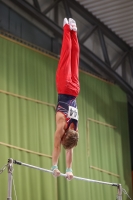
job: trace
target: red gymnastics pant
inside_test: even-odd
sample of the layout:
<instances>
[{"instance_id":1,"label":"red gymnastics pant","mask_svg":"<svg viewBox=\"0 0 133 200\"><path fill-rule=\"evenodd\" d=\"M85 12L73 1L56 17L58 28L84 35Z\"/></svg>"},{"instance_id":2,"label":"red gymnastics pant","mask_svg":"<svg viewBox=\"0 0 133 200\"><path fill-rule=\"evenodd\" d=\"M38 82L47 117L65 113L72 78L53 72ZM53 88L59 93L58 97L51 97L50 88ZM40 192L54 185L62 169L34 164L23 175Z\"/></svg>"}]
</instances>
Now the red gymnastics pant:
<instances>
[{"instance_id":1,"label":"red gymnastics pant","mask_svg":"<svg viewBox=\"0 0 133 200\"><path fill-rule=\"evenodd\" d=\"M70 30L70 28L68 24L67 23L64 27L63 40L62 45L60 58L56 74L56 85L58 94L66 94L71 95L77 97L79 93L80 89L79 78L79 45L77 36L77 32Z\"/></svg>"}]
</instances>

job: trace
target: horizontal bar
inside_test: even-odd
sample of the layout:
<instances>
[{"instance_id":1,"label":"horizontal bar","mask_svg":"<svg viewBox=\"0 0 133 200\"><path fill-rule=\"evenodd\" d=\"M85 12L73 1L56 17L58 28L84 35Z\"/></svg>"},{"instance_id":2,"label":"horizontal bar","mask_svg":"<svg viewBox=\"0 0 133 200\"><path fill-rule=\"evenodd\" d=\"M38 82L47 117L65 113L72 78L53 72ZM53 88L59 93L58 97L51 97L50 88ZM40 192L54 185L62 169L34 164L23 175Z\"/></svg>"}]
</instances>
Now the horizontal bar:
<instances>
[{"instance_id":1,"label":"horizontal bar","mask_svg":"<svg viewBox=\"0 0 133 200\"><path fill-rule=\"evenodd\" d=\"M88 182L92 182L96 183L109 185L118 187L120 184L116 183L105 182L96 180L89 179L75 176L72 178L79 180L87 181ZM51 173L53 173L53 171L42 168L35 166L20 162L21 161L13 160L13 163L16 164L25 166L31 168L46 172ZM68 176L65 174L61 173L60 176L62 176L66 178Z\"/></svg>"}]
</instances>

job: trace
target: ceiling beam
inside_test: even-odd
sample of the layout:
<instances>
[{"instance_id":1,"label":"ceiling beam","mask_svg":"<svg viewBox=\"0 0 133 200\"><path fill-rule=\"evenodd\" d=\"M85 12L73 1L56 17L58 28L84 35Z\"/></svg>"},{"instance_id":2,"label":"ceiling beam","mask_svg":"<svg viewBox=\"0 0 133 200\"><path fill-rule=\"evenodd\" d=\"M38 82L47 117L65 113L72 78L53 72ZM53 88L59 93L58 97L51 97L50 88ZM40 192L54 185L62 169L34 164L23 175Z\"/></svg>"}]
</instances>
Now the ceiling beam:
<instances>
[{"instance_id":1,"label":"ceiling beam","mask_svg":"<svg viewBox=\"0 0 133 200\"><path fill-rule=\"evenodd\" d=\"M66 17L68 18L72 18L72 15L69 7L68 4L67 0L62 0L63 2L66 13Z\"/></svg>"},{"instance_id":2,"label":"ceiling beam","mask_svg":"<svg viewBox=\"0 0 133 200\"><path fill-rule=\"evenodd\" d=\"M98 28L98 33L100 41L103 54L105 62L110 68L111 66L108 53L105 41L104 36L101 30Z\"/></svg>"},{"instance_id":3,"label":"ceiling beam","mask_svg":"<svg viewBox=\"0 0 133 200\"><path fill-rule=\"evenodd\" d=\"M85 35L80 39L80 42L83 44L94 32L98 27L97 26L93 26L88 30L87 30Z\"/></svg>"},{"instance_id":4,"label":"ceiling beam","mask_svg":"<svg viewBox=\"0 0 133 200\"><path fill-rule=\"evenodd\" d=\"M129 61L131 69L132 76L133 78L133 54L132 56L130 52L129 57Z\"/></svg>"},{"instance_id":5,"label":"ceiling beam","mask_svg":"<svg viewBox=\"0 0 133 200\"><path fill-rule=\"evenodd\" d=\"M122 64L122 76L125 81L127 81L127 77L126 68L126 60L124 60Z\"/></svg>"},{"instance_id":6,"label":"ceiling beam","mask_svg":"<svg viewBox=\"0 0 133 200\"><path fill-rule=\"evenodd\" d=\"M33 1L35 8L39 10L40 11L41 11L40 6L38 0L33 0Z\"/></svg>"},{"instance_id":7,"label":"ceiling beam","mask_svg":"<svg viewBox=\"0 0 133 200\"><path fill-rule=\"evenodd\" d=\"M126 52L120 57L119 58L112 68L114 70L116 70L123 62L126 57L129 53L130 52Z\"/></svg>"},{"instance_id":8,"label":"ceiling beam","mask_svg":"<svg viewBox=\"0 0 133 200\"><path fill-rule=\"evenodd\" d=\"M57 25L59 22L59 6L57 2L54 7L54 21Z\"/></svg>"},{"instance_id":9,"label":"ceiling beam","mask_svg":"<svg viewBox=\"0 0 133 200\"><path fill-rule=\"evenodd\" d=\"M81 16L93 25L97 25L101 30L105 36L106 36L113 42L118 46L124 51L130 51L131 47L128 45L120 38L112 31L99 20L94 16L93 17L92 13L87 10L76 1L75 0L71 1L73 0L67 0L69 4L70 7L74 10Z\"/></svg>"},{"instance_id":10,"label":"ceiling beam","mask_svg":"<svg viewBox=\"0 0 133 200\"><path fill-rule=\"evenodd\" d=\"M49 11L53 9L61 0L57 0L55 1L51 4L50 5L47 9L46 7L46 11L45 9L42 13L46 15Z\"/></svg>"}]
</instances>

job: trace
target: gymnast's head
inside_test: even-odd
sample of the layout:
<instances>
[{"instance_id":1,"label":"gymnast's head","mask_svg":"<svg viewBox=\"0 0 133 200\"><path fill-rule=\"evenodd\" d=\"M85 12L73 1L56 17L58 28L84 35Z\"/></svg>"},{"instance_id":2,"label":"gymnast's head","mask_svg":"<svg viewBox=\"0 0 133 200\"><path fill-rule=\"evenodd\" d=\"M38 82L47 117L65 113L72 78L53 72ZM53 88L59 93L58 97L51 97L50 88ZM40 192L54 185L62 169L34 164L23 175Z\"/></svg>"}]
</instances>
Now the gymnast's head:
<instances>
[{"instance_id":1,"label":"gymnast's head","mask_svg":"<svg viewBox=\"0 0 133 200\"><path fill-rule=\"evenodd\" d=\"M70 129L68 129L65 133L62 138L62 141L61 142L65 150L66 149L71 149L76 146L77 146L78 141L79 139L79 135L77 131Z\"/></svg>"}]
</instances>

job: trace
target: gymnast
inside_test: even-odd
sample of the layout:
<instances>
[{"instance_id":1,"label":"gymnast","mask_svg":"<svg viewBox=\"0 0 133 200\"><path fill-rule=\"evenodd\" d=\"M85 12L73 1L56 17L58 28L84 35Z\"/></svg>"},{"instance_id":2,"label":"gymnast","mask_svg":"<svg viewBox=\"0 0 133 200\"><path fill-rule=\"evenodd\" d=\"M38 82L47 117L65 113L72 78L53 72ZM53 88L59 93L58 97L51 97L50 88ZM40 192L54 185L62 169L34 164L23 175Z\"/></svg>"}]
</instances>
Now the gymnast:
<instances>
[{"instance_id":1,"label":"gymnast","mask_svg":"<svg viewBox=\"0 0 133 200\"><path fill-rule=\"evenodd\" d=\"M61 144L62 144L66 151L66 176L67 180L71 180L73 177L72 167L73 153L73 148L77 145L79 137L78 130L78 111L76 102L76 98L78 95L80 90L79 77L79 45L77 35L77 28L75 20L71 18L67 19L68 18L64 18L63 27L63 38L60 58L57 69L56 74L56 86L58 94L58 102L56 110L56 129L54 139L54 147L52 155L52 166L51 170L53 171L53 175L56 177L60 176L60 172L58 168L58 161L61 149Z\"/></svg>"}]
</instances>

